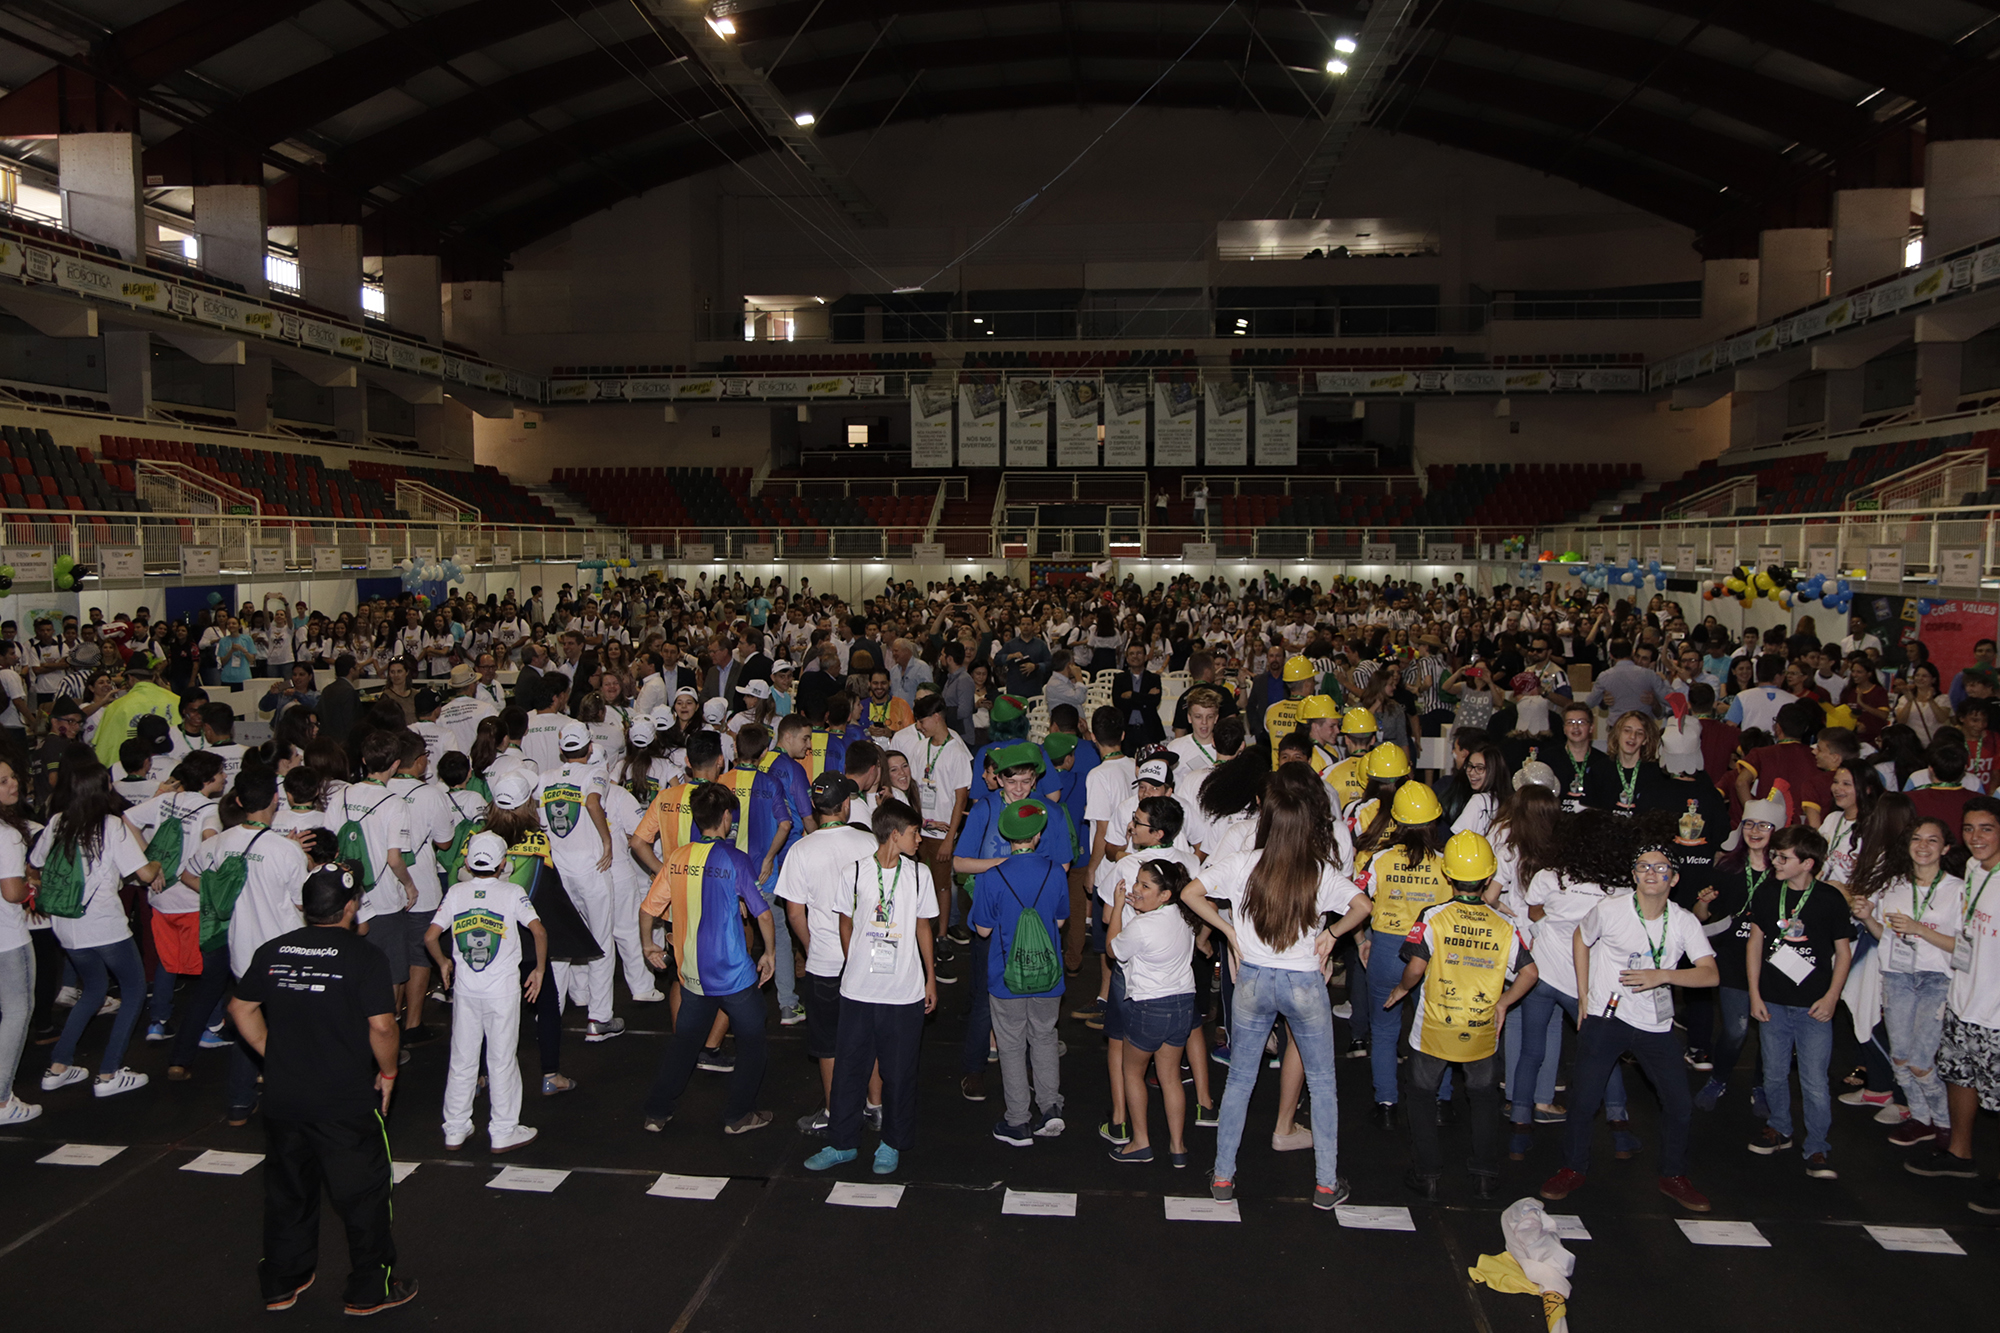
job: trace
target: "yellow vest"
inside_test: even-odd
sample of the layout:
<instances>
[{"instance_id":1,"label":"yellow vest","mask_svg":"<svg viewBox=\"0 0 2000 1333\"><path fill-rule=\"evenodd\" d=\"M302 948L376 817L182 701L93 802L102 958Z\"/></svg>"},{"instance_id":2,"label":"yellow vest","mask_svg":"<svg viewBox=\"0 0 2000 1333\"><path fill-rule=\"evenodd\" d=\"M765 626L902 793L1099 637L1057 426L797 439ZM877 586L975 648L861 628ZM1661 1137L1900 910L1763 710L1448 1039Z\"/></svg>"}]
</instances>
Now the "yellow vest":
<instances>
[{"instance_id":1,"label":"yellow vest","mask_svg":"<svg viewBox=\"0 0 2000 1333\"><path fill-rule=\"evenodd\" d=\"M1322 773L1322 778L1333 788L1338 806L1344 809L1362 795L1366 786L1365 755L1358 755L1338 762Z\"/></svg>"},{"instance_id":2,"label":"yellow vest","mask_svg":"<svg viewBox=\"0 0 2000 1333\"><path fill-rule=\"evenodd\" d=\"M1273 771L1279 766L1278 745L1281 740L1292 733L1297 728L1297 714L1303 700L1294 698L1288 698L1268 706L1264 716L1264 724L1271 751L1271 759Z\"/></svg>"},{"instance_id":3,"label":"yellow vest","mask_svg":"<svg viewBox=\"0 0 2000 1333\"><path fill-rule=\"evenodd\" d=\"M1373 906L1370 922L1372 929L1401 936L1407 934L1424 909L1449 900L1453 895L1453 888L1443 872L1440 857L1430 855L1414 866L1409 865L1401 848L1389 847L1370 861Z\"/></svg>"},{"instance_id":4,"label":"yellow vest","mask_svg":"<svg viewBox=\"0 0 2000 1333\"><path fill-rule=\"evenodd\" d=\"M1504 917L1481 902L1467 902L1453 899L1423 914L1429 954L1412 1043L1425 1054L1453 1062L1474 1062L1492 1055L1498 1047L1494 1011L1508 984L1508 966L1513 954L1515 927Z\"/></svg>"}]
</instances>

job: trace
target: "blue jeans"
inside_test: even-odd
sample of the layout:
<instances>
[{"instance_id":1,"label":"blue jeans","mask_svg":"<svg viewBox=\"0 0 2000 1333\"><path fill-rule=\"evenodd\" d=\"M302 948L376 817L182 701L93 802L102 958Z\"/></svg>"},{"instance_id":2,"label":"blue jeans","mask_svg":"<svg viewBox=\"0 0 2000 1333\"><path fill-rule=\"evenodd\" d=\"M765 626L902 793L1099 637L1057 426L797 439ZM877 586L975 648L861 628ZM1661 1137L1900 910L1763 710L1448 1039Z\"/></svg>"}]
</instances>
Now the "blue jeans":
<instances>
[{"instance_id":1,"label":"blue jeans","mask_svg":"<svg viewBox=\"0 0 2000 1333\"><path fill-rule=\"evenodd\" d=\"M992 937L979 935L975 930L968 952L970 956L965 977L970 999L966 1033L962 1049L962 1074L983 1074L987 1064L992 1032L988 970Z\"/></svg>"},{"instance_id":2,"label":"blue jeans","mask_svg":"<svg viewBox=\"0 0 2000 1333\"><path fill-rule=\"evenodd\" d=\"M1814 1020L1807 1007L1768 1004L1769 1020L1759 1029L1763 1063L1763 1082L1768 1109L1767 1124L1786 1138L1792 1135L1794 1124L1791 1105L1790 1071L1796 1053L1806 1135L1802 1150L1806 1156L1830 1151L1829 1135L1832 1116L1832 1102L1828 1075L1833 1039L1833 1023Z\"/></svg>"},{"instance_id":3,"label":"blue jeans","mask_svg":"<svg viewBox=\"0 0 2000 1333\"><path fill-rule=\"evenodd\" d=\"M144 1014L141 1000L145 993L144 966L135 941L129 936L112 944L66 951L78 973L82 994L71 1010L51 1057L51 1064L72 1065L79 1040L107 996L113 975L118 981L122 1003L115 1017L98 1069L101 1074L115 1073L121 1066L133 1035Z\"/></svg>"},{"instance_id":4,"label":"blue jeans","mask_svg":"<svg viewBox=\"0 0 2000 1333\"><path fill-rule=\"evenodd\" d=\"M774 910L774 971L777 999L781 1014L789 1011L799 1004L795 973L796 959L786 913ZM775 861L770 880L758 887L768 903L777 903L775 885L784 861L780 858Z\"/></svg>"},{"instance_id":5,"label":"blue jeans","mask_svg":"<svg viewBox=\"0 0 2000 1333\"><path fill-rule=\"evenodd\" d=\"M1539 982L1517 1007L1522 1017L1522 1041L1520 1064L1523 1069L1537 1069L1543 1060L1552 1017L1558 1009L1574 1023L1578 1001L1547 982ZM1614 1061L1603 1094L1603 1104L1608 1121L1627 1120L1627 1096L1621 1068ZM1512 1103L1511 1119L1516 1124L1532 1123L1534 1102L1515 1097ZM1572 1096L1569 1118L1572 1123L1577 1119L1576 1099ZM1556 1049L1561 1049L1559 1036Z\"/></svg>"},{"instance_id":6,"label":"blue jeans","mask_svg":"<svg viewBox=\"0 0 2000 1333\"><path fill-rule=\"evenodd\" d=\"M1405 938L1402 934L1371 930L1371 949L1367 970L1370 1043L1370 1061L1375 1103L1394 1104L1399 1101L1399 1065L1402 1006L1385 1010L1383 1004L1401 979L1405 966L1399 955ZM1451 1100L1453 1072L1447 1069L1437 1090L1438 1100Z\"/></svg>"},{"instance_id":7,"label":"blue jeans","mask_svg":"<svg viewBox=\"0 0 2000 1333\"><path fill-rule=\"evenodd\" d=\"M1936 1071L1945 1007L1950 987L1950 973L1926 972L1882 972L1884 1019L1889 1033L1891 1056L1896 1080L1905 1092L1912 1118L1935 1128L1947 1128L1950 1124L1945 1088Z\"/></svg>"},{"instance_id":8,"label":"blue jeans","mask_svg":"<svg viewBox=\"0 0 2000 1333\"><path fill-rule=\"evenodd\" d=\"M0 1102L12 1100L14 1080L29 1031L36 977L36 964L32 945L23 946L0 953Z\"/></svg>"},{"instance_id":9,"label":"blue jeans","mask_svg":"<svg viewBox=\"0 0 2000 1333\"><path fill-rule=\"evenodd\" d=\"M726 1013L736 1041L736 1057L723 1118L728 1125L754 1110L767 1062L766 1012L759 987L754 984L732 993L718 996L700 995L685 986L672 1040L667 1044L657 1075L644 1107L646 1117L671 1117L692 1076L717 1011Z\"/></svg>"},{"instance_id":10,"label":"blue jeans","mask_svg":"<svg viewBox=\"0 0 2000 1333\"><path fill-rule=\"evenodd\" d=\"M1747 1038L1750 1020L1749 990L1723 986L1716 989L1717 1024L1711 1052L1713 1068L1711 1076L1713 1080L1727 1085Z\"/></svg>"},{"instance_id":11,"label":"blue jeans","mask_svg":"<svg viewBox=\"0 0 2000 1333\"><path fill-rule=\"evenodd\" d=\"M1511 1101L1518 1100L1524 1093L1532 1092L1532 1100L1538 1104L1553 1104L1560 1062L1562 1019L1556 1009L1551 1008L1545 1028L1546 1052L1538 1070L1523 1071L1520 1059L1524 1021L1519 1005L1509 1011L1503 1034L1506 1071L1506 1096Z\"/></svg>"},{"instance_id":12,"label":"blue jeans","mask_svg":"<svg viewBox=\"0 0 2000 1333\"><path fill-rule=\"evenodd\" d=\"M1254 1086L1263 1063L1261 1053L1278 1015L1283 1014L1300 1054L1312 1100L1316 1184L1332 1188L1337 1182L1338 1111L1332 1014L1326 987L1317 970L1299 971L1262 967L1244 962L1238 968L1231 1021L1231 1048L1247 1055L1233 1060L1221 1104L1214 1178L1233 1181L1237 1155Z\"/></svg>"}]
</instances>

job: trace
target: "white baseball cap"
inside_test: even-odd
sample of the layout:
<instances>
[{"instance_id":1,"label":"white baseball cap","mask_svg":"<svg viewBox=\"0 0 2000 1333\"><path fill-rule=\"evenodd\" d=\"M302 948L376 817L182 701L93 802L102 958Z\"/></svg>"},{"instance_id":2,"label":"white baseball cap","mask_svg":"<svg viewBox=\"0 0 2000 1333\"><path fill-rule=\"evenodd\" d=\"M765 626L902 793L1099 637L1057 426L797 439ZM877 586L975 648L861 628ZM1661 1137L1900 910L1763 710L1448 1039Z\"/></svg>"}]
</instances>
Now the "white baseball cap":
<instances>
[{"instance_id":1,"label":"white baseball cap","mask_svg":"<svg viewBox=\"0 0 2000 1333\"><path fill-rule=\"evenodd\" d=\"M559 734L559 748L563 753L579 752L588 748L592 742L588 728L580 722L572 721L564 724Z\"/></svg>"},{"instance_id":2,"label":"white baseball cap","mask_svg":"<svg viewBox=\"0 0 2000 1333\"><path fill-rule=\"evenodd\" d=\"M671 707L663 705L653 709L649 715L650 720L657 732L669 729L675 725L676 719ZM683 693L693 694L692 690L687 690Z\"/></svg>"},{"instance_id":3,"label":"white baseball cap","mask_svg":"<svg viewBox=\"0 0 2000 1333\"><path fill-rule=\"evenodd\" d=\"M1162 759L1151 759L1140 765L1136 771L1135 786L1141 782L1165 786L1170 784L1171 778L1169 765Z\"/></svg>"},{"instance_id":4,"label":"white baseball cap","mask_svg":"<svg viewBox=\"0 0 2000 1333\"><path fill-rule=\"evenodd\" d=\"M532 797L532 784L521 770L508 770L491 783L493 805L503 809L516 809L527 805Z\"/></svg>"},{"instance_id":5,"label":"white baseball cap","mask_svg":"<svg viewBox=\"0 0 2000 1333\"><path fill-rule=\"evenodd\" d=\"M682 697L700 698L699 692L691 686L682 686L677 689L673 698L677 700Z\"/></svg>"},{"instance_id":6,"label":"white baseball cap","mask_svg":"<svg viewBox=\"0 0 2000 1333\"><path fill-rule=\"evenodd\" d=\"M789 660L778 660L771 668L773 675L781 673L796 673L796 667Z\"/></svg>"},{"instance_id":7,"label":"white baseball cap","mask_svg":"<svg viewBox=\"0 0 2000 1333\"><path fill-rule=\"evenodd\" d=\"M751 680L742 686L740 692L745 695L762 700L769 699L773 693L769 682L761 680Z\"/></svg>"},{"instance_id":8,"label":"white baseball cap","mask_svg":"<svg viewBox=\"0 0 2000 1333\"><path fill-rule=\"evenodd\" d=\"M702 709L704 720L711 725L721 725L726 719L728 715L728 708L726 700L720 697L715 697L705 702Z\"/></svg>"},{"instance_id":9,"label":"white baseball cap","mask_svg":"<svg viewBox=\"0 0 2000 1333\"><path fill-rule=\"evenodd\" d=\"M628 732L629 744L635 748L643 748L651 744L656 739L657 731L652 721L646 717L637 717L631 722Z\"/></svg>"},{"instance_id":10,"label":"white baseball cap","mask_svg":"<svg viewBox=\"0 0 2000 1333\"><path fill-rule=\"evenodd\" d=\"M490 831L483 831L474 835L468 842L465 860L466 865L476 870L495 870L504 863L508 850L506 841L499 835Z\"/></svg>"}]
</instances>

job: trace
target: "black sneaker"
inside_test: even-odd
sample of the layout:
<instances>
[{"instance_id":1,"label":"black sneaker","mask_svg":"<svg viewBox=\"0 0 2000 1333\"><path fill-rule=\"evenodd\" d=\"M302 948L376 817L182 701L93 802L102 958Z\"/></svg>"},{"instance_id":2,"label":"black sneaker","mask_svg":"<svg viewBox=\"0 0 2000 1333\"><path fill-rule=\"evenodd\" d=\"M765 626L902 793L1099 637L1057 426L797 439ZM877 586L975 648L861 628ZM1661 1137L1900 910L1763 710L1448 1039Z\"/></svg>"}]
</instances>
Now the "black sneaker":
<instances>
[{"instance_id":1,"label":"black sneaker","mask_svg":"<svg viewBox=\"0 0 2000 1333\"><path fill-rule=\"evenodd\" d=\"M1702 1072L1712 1071L1713 1065L1709 1052L1703 1049L1690 1047L1683 1053L1686 1063L1690 1069Z\"/></svg>"},{"instance_id":2,"label":"black sneaker","mask_svg":"<svg viewBox=\"0 0 2000 1333\"><path fill-rule=\"evenodd\" d=\"M1916 1159L1904 1162L1905 1171L1921 1176L1939 1178L1978 1179L1976 1164L1970 1159L1959 1157L1940 1147Z\"/></svg>"},{"instance_id":3,"label":"black sneaker","mask_svg":"<svg viewBox=\"0 0 2000 1333\"><path fill-rule=\"evenodd\" d=\"M1424 1202L1433 1203L1439 1201L1439 1177L1423 1175L1413 1169L1405 1173L1404 1185Z\"/></svg>"},{"instance_id":4,"label":"black sneaker","mask_svg":"<svg viewBox=\"0 0 2000 1333\"><path fill-rule=\"evenodd\" d=\"M863 1122L866 1129L871 1132L880 1133L883 1126L883 1107L879 1105L872 1105L864 1104Z\"/></svg>"},{"instance_id":5,"label":"black sneaker","mask_svg":"<svg viewBox=\"0 0 2000 1333\"><path fill-rule=\"evenodd\" d=\"M266 1298L266 1309L273 1312L287 1310L295 1306L301 1294L313 1285L315 1275L309 1275L295 1287L286 1292Z\"/></svg>"},{"instance_id":6,"label":"black sneaker","mask_svg":"<svg viewBox=\"0 0 2000 1333\"><path fill-rule=\"evenodd\" d=\"M962 924L950 927L946 932L946 938L955 944L962 945L969 945L972 941L972 936L970 930Z\"/></svg>"},{"instance_id":7,"label":"black sneaker","mask_svg":"<svg viewBox=\"0 0 2000 1333\"><path fill-rule=\"evenodd\" d=\"M371 1298L359 1303L350 1300L344 1307L347 1315L363 1317L378 1314L408 1303L418 1295L418 1285L413 1281L395 1279L388 1282L380 1298Z\"/></svg>"},{"instance_id":8,"label":"black sneaker","mask_svg":"<svg viewBox=\"0 0 2000 1333\"><path fill-rule=\"evenodd\" d=\"M1376 1103L1371 1110L1370 1117L1371 1122L1378 1128L1384 1130L1393 1130L1397 1107L1396 1103Z\"/></svg>"},{"instance_id":9,"label":"black sneaker","mask_svg":"<svg viewBox=\"0 0 2000 1333\"><path fill-rule=\"evenodd\" d=\"M2000 1215L2000 1176L1983 1184L1975 1197L1966 1204L1971 1210L1989 1216Z\"/></svg>"},{"instance_id":10,"label":"black sneaker","mask_svg":"<svg viewBox=\"0 0 2000 1333\"><path fill-rule=\"evenodd\" d=\"M436 1032L426 1025L420 1025L404 1028L402 1032L402 1045L408 1047L424 1045L436 1039Z\"/></svg>"},{"instance_id":11,"label":"black sneaker","mask_svg":"<svg viewBox=\"0 0 2000 1333\"><path fill-rule=\"evenodd\" d=\"M1351 1197L1351 1186L1345 1177L1337 1177L1334 1186L1316 1186L1312 1204L1314 1209L1320 1211L1332 1211Z\"/></svg>"},{"instance_id":12,"label":"black sneaker","mask_svg":"<svg viewBox=\"0 0 2000 1333\"><path fill-rule=\"evenodd\" d=\"M732 1073L735 1066L734 1054L719 1048L703 1048L697 1062L697 1068L703 1071L721 1073Z\"/></svg>"}]
</instances>

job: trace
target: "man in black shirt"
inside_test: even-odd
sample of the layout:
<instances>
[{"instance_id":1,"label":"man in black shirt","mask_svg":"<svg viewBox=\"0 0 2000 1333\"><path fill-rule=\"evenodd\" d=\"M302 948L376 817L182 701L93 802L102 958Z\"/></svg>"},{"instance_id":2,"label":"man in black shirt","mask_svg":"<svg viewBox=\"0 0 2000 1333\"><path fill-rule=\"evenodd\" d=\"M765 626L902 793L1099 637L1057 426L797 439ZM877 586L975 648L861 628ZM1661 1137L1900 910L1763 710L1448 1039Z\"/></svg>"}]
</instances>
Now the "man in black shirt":
<instances>
[{"instance_id":1,"label":"man in black shirt","mask_svg":"<svg viewBox=\"0 0 2000 1333\"><path fill-rule=\"evenodd\" d=\"M314 1279L322 1185L346 1226L351 1264L345 1302L348 1315L369 1315L406 1303L417 1294L417 1283L393 1277L395 1250L390 1232L392 1176L383 1121L395 1084L398 1062L395 1002L385 955L352 932L362 890L354 873L337 864L316 869L301 889L305 927L274 938L257 950L229 1005L239 1033L263 1059L266 1129L264 1253L259 1276L268 1310L289 1309Z\"/></svg>"}]
</instances>

